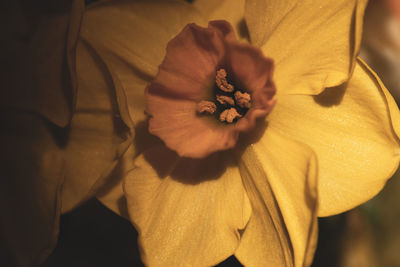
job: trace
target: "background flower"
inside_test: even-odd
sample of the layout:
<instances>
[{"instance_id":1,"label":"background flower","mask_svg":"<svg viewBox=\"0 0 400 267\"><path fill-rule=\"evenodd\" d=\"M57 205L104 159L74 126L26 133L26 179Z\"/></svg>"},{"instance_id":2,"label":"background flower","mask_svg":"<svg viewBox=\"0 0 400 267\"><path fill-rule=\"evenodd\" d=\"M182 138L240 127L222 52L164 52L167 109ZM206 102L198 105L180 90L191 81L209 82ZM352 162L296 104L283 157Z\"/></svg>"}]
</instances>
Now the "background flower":
<instances>
[{"instance_id":1,"label":"background flower","mask_svg":"<svg viewBox=\"0 0 400 267\"><path fill-rule=\"evenodd\" d=\"M125 150L129 141L129 128L122 123L116 103L115 93L107 75L90 52L79 42L78 56L86 60L75 62L79 30L84 7L81 1L69 2L40 1L35 3L21 2L8 2L1 8L5 38L1 45L3 61L7 67L1 74L2 78L1 103L2 107L1 122L2 172L0 182L2 212L0 216L0 240L2 264L6 266L37 266L46 259L56 245L59 229L59 220L61 213L69 211L97 193Z\"/></svg>"},{"instance_id":2,"label":"background flower","mask_svg":"<svg viewBox=\"0 0 400 267\"><path fill-rule=\"evenodd\" d=\"M1 51L2 70L0 76L1 90L0 94L1 110L1 166L0 189L1 200L0 229L0 257L3 266L30 266L40 264L52 251L57 241L61 201L61 189L64 179L64 161L61 147L64 139L63 128L68 124L73 112L73 98L76 81L73 53L79 29L79 24L84 7L78 2L60 2L55 4L50 1L26 2L8 1L1 4L1 30L2 34Z\"/></svg>"}]
</instances>

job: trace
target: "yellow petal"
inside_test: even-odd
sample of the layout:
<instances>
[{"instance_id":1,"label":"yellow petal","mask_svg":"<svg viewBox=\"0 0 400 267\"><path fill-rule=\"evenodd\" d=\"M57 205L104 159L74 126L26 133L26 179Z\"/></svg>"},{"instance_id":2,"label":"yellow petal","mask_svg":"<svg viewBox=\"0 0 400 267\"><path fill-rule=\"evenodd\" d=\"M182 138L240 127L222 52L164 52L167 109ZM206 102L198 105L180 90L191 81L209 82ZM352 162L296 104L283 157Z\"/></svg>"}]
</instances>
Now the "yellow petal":
<instances>
[{"instance_id":1,"label":"yellow petal","mask_svg":"<svg viewBox=\"0 0 400 267\"><path fill-rule=\"evenodd\" d=\"M20 112L2 112L0 119L2 127L0 138L0 144L2 155L0 182L0 244L1 250L0 255L2 266L39 266L51 252L57 242L58 226L61 204L60 193L64 176L63 155L57 143L63 138L62 130L54 131L57 127L44 120L40 115Z\"/></svg>"},{"instance_id":2,"label":"yellow petal","mask_svg":"<svg viewBox=\"0 0 400 267\"><path fill-rule=\"evenodd\" d=\"M317 165L315 156L312 150L306 146L277 134L271 129L267 129L263 137L255 144L249 146L242 155L239 167L243 182L252 205L252 214L250 220L243 233L239 247L235 254L239 261L246 266L307 266L311 264L316 245L317 237Z\"/></svg>"},{"instance_id":3,"label":"yellow petal","mask_svg":"<svg viewBox=\"0 0 400 267\"><path fill-rule=\"evenodd\" d=\"M327 87L336 86L346 81L353 68L355 56L358 52L361 38L361 32L363 13L367 0L338 0L318 1L307 0L298 2L294 0L282 1L248 0L246 4L246 19L249 30L251 42L255 45L261 47L265 55L274 59L276 66L275 79L279 94L318 94Z\"/></svg>"},{"instance_id":4,"label":"yellow petal","mask_svg":"<svg viewBox=\"0 0 400 267\"><path fill-rule=\"evenodd\" d=\"M277 103L269 118L271 128L309 145L317 153L319 164L319 195L320 201L319 216L326 216L342 212L360 204L377 194L398 167L400 156L399 138L400 126L400 116L399 111L393 99L375 74L359 59L353 75L347 86L330 88L320 95L315 97L298 95L286 96L279 96Z\"/></svg>"},{"instance_id":5,"label":"yellow petal","mask_svg":"<svg viewBox=\"0 0 400 267\"><path fill-rule=\"evenodd\" d=\"M218 1L212 0L196 0L193 4L201 13L208 21L215 20L225 20L229 22L233 27L238 38L244 37L242 39L248 38L248 34L246 25L244 19L244 14L245 0L236 0L232 1L228 0L222 0Z\"/></svg>"},{"instance_id":6,"label":"yellow petal","mask_svg":"<svg viewBox=\"0 0 400 267\"><path fill-rule=\"evenodd\" d=\"M122 122L119 116L114 89L109 77L110 75L100 58L96 54L88 45L81 41L77 45L77 64L78 86L76 110L72 119L65 149L65 182L63 186L63 212L69 211L83 201L94 195L98 188L102 187L106 179L111 173L125 150L128 146L130 132Z\"/></svg>"},{"instance_id":7,"label":"yellow petal","mask_svg":"<svg viewBox=\"0 0 400 267\"><path fill-rule=\"evenodd\" d=\"M213 266L233 254L239 242L239 230L245 227L251 212L251 208L242 184L241 178L238 170L229 159L227 154L218 154L202 160L184 159L178 158L175 153L168 150L164 147L160 146L147 151L138 158L135 163L137 167L126 176L124 188L127 197L129 214L139 233L139 243L144 263L149 266Z\"/></svg>"},{"instance_id":8,"label":"yellow petal","mask_svg":"<svg viewBox=\"0 0 400 267\"><path fill-rule=\"evenodd\" d=\"M0 76L0 104L2 108L16 109L38 113L59 126L65 127L69 122L72 116L75 85L74 52L84 5L82 1L71 1L61 5L43 4L34 6L27 2L22 3L13 1L2 7L0 15L2 19L0 30L2 34L2 40L0 45L2 68Z\"/></svg>"},{"instance_id":9,"label":"yellow petal","mask_svg":"<svg viewBox=\"0 0 400 267\"><path fill-rule=\"evenodd\" d=\"M129 219L127 208L126 198L123 189L123 177L127 175L134 167L134 160L136 156L136 150L132 144L131 144L122 157L119 161L117 165L110 176L108 177L106 182L97 190L96 196L101 203L119 215Z\"/></svg>"},{"instance_id":10,"label":"yellow petal","mask_svg":"<svg viewBox=\"0 0 400 267\"><path fill-rule=\"evenodd\" d=\"M144 107L144 90L146 86L154 77L157 72L158 67L165 55L167 43L188 23L193 22L205 26L206 22L191 5L182 1L118 1L116 2L106 2L92 5L85 14L81 32L82 37L96 50L111 72L114 84L117 92L121 116L124 116L125 106L127 103L130 117L135 124L145 120ZM125 123L129 125L126 118Z\"/></svg>"}]
</instances>

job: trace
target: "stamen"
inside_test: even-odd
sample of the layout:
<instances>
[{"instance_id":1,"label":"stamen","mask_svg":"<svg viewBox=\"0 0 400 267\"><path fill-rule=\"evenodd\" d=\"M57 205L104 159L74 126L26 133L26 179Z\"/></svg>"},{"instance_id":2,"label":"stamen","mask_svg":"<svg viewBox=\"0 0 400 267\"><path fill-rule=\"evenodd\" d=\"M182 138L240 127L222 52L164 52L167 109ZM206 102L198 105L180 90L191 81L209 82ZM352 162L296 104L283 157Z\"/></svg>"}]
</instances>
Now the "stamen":
<instances>
[{"instance_id":1,"label":"stamen","mask_svg":"<svg viewBox=\"0 0 400 267\"><path fill-rule=\"evenodd\" d=\"M234 106L235 104L235 103L232 97L221 95L216 95L216 98L219 103L223 105L227 105Z\"/></svg>"},{"instance_id":2,"label":"stamen","mask_svg":"<svg viewBox=\"0 0 400 267\"><path fill-rule=\"evenodd\" d=\"M206 113L213 114L216 110L216 106L213 102L209 101L205 101L203 100L198 103L197 102L196 111L199 113Z\"/></svg>"},{"instance_id":3,"label":"stamen","mask_svg":"<svg viewBox=\"0 0 400 267\"><path fill-rule=\"evenodd\" d=\"M251 106L251 98L250 94L246 93L241 93L240 91L236 91L234 95L235 97L236 103L239 107L244 108L250 108Z\"/></svg>"},{"instance_id":4,"label":"stamen","mask_svg":"<svg viewBox=\"0 0 400 267\"><path fill-rule=\"evenodd\" d=\"M232 123L237 121L241 117L245 116L249 108L251 108L251 95L245 92L243 93L232 85L228 83L227 78L227 74L225 70L221 68L217 71L216 76L216 83L218 88L223 91L215 92L214 99L211 101L207 101L203 100L197 103L196 110L198 114L206 113L215 115L222 122Z\"/></svg>"},{"instance_id":5,"label":"stamen","mask_svg":"<svg viewBox=\"0 0 400 267\"><path fill-rule=\"evenodd\" d=\"M225 122L231 123L237 118L243 117L237 112L238 111L234 108L230 108L225 110L221 113L219 118L221 122Z\"/></svg>"},{"instance_id":6,"label":"stamen","mask_svg":"<svg viewBox=\"0 0 400 267\"><path fill-rule=\"evenodd\" d=\"M225 92L233 92L234 90L234 89L233 85L229 84L226 79L227 74L225 70L223 69L219 69L217 72L216 79L216 83L220 90L224 91Z\"/></svg>"}]
</instances>

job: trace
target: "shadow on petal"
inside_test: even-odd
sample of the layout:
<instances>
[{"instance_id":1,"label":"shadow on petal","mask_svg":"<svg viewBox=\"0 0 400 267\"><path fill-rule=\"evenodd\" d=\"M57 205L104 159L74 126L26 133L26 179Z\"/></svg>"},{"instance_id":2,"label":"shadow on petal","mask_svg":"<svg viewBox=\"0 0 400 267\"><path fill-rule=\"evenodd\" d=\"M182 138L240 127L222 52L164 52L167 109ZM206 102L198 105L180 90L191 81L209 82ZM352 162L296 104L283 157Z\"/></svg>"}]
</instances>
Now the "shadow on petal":
<instances>
[{"instance_id":1,"label":"shadow on petal","mask_svg":"<svg viewBox=\"0 0 400 267\"><path fill-rule=\"evenodd\" d=\"M246 23L245 19L241 19L237 25L239 36L241 38L248 40L250 40L248 28Z\"/></svg>"},{"instance_id":2,"label":"shadow on petal","mask_svg":"<svg viewBox=\"0 0 400 267\"><path fill-rule=\"evenodd\" d=\"M341 85L340 86L327 88L321 93L319 95L313 96L314 101L322 106L327 107L339 105L341 103L347 87L349 83L345 83Z\"/></svg>"},{"instance_id":3,"label":"shadow on petal","mask_svg":"<svg viewBox=\"0 0 400 267\"><path fill-rule=\"evenodd\" d=\"M134 144L136 151L137 154L139 154L153 146L158 146L162 144L162 143L161 139L156 136L149 133L148 128L149 130L149 125L148 120L144 120L146 121L141 121L136 124L135 127L135 131Z\"/></svg>"},{"instance_id":4,"label":"shadow on petal","mask_svg":"<svg viewBox=\"0 0 400 267\"><path fill-rule=\"evenodd\" d=\"M233 159L232 154L241 155L246 147L257 142L263 135L268 125L267 121L263 120L259 120L255 129L249 133L242 134L240 138L241 140L235 151L231 150L216 152L202 159L196 159L184 157L179 157L176 152L164 146L159 146L162 144L162 140L148 132L148 121L139 122L135 128L135 139L134 141L137 155L143 153L147 162L154 168L160 178L164 178L169 175L174 179L185 184L197 184L205 181L218 179L225 171L228 166L237 165ZM143 152L159 145L158 153L149 153Z\"/></svg>"}]
</instances>

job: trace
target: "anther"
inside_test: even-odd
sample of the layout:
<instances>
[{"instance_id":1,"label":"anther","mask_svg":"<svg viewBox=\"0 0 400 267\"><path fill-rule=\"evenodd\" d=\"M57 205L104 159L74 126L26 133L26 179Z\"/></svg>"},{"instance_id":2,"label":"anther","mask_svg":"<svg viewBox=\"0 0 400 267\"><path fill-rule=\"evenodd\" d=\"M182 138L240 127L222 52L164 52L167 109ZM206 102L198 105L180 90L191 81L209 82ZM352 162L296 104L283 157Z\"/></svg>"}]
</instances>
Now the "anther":
<instances>
[{"instance_id":1,"label":"anther","mask_svg":"<svg viewBox=\"0 0 400 267\"><path fill-rule=\"evenodd\" d=\"M246 93L241 93L240 91L236 91L234 95L235 97L236 103L239 107L244 108L250 108L251 106L251 98L250 94Z\"/></svg>"},{"instance_id":2,"label":"anther","mask_svg":"<svg viewBox=\"0 0 400 267\"><path fill-rule=\"evenodd\" d=\"M205 101L203 100L198 103L197 102L196 111L199 113L206 113L213 114L216 110L216 106L213 102L209 101Z\"/></svg>"},{"instance_id":3,"label":"anther","mask_svg":"<svg viewBox=\"0 0 400 267\"><path fill-rule=\"evenodd\" d=\"M220 69L217 71L216 78L216 83L219 89L225 92L233 92L234 90L234 89L233 85L229 84L226 79L227 74L225 70L224 69Z\"/></svg>"},{"instance_id":4,"label":"anther","mask_svg":"<svg viewBox=\"0 0 400 267\"><path fill-rule=\"evenodd\" d=\"M221 95L216 95L216 98L219 103L223 105L227 105L234 106L235 104L235 103L232 97Z\"/></svg>"},{"instance_id":5,"label":"anther","mask_svg":"<svg viewBox=\"0 0 400 267\"><path fill-rule=\"evenodd\" d=\"M234 108L230 108L225 110L221 113L219 118L221 122L225 122L231 123L237 118L243 117L237 112L238 111Z\"/></svg>"}]
</instances>

